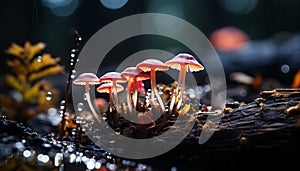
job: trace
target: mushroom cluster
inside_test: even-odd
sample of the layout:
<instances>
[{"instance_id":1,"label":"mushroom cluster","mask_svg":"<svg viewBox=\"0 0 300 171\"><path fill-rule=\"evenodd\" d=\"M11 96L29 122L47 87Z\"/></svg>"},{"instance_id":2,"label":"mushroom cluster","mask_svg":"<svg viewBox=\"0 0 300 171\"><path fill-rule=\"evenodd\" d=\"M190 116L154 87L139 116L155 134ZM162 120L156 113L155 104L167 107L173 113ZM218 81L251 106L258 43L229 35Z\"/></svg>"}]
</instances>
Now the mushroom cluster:
<instances>
[{"instance_id":1,"label":"mushroom cluster","mask_svg":"<svg viewBox=\"0 0 300 171\"><path fill-rule=\"evenodd\" d=\"M147 59L139 63L134 67L128 67L122 73L116 72L109 72L105 74L99 78L94 74L90 73L83 73L75 80L72 82L75 84L85 85L85 93L89 96L89 84L102 84L96 89L100 93L109 93L109 102L111 107L112 105L115 112L119 112L120 107L118 100L118 93L124 89L119 83L123 83L128 82L126 92L127 107L130 114L135 110L136 110L139 103L139 98L140 94L145 94L145 90L143 82L145 80L150 79L151 89L151 95L149 95L149 106L152 106L150 110L154 108L159 109L165 112L166 108L166 104L169 104L169 111L173 113L173 107L177 104L176 109L180 108L184 90L185 88L185 84L186 72L193 72L203 70L204 68L192 55L185 53L180 53L173 58L165 62L155 59ZM165 71L169 69L169 67L179 70L178 84L175 90L170 94L170 98L168 103L164 102L161 96L158 92L156 80L156 71ZM90 102L92 100L88 99L89 105L91 111L96 113L95 110ZM146 73L150 71L150 76Z\"/></svg>"}]
</instances>

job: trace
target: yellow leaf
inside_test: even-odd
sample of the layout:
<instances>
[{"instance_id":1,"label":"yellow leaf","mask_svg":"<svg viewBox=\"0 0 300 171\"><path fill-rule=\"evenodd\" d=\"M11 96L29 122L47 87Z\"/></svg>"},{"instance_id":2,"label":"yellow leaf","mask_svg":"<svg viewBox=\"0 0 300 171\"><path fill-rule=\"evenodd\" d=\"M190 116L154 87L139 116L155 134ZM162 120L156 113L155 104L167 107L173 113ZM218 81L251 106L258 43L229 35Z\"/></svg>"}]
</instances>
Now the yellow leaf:
<instances>
[{"instance_id":1,"label":"yellow leaf","mask_svg":"<svg viewBox=\"0 0 300 171\"><path fill-rule=\"evenodd\" d=\"M32 63L31 63L29 68L30 72L33 72L38 71L44 67L50 66L52 65L56 65L57 63L60 59L61 58L52 58L50 54L43 54L41 59L39 60L41 61L35 60L34 59Z\"/></svg>"},{"instance_id":2,"label":"yellow leaf","mask_svg":"<svg viewBox=\"0 0 300 171\"><path fill-rule=\"evenodd\" d=\"M39 91L39 93L37 99L37 105L38 105L37 109L40 111L46 111L51 107L53 107L53 104L58 101L59 93L56 89L54 89L48 84L43 87L44 89L43 91ZM48 98L47 97L48 92L51 92L51 97L50 99Z\"/></svg>"},{"instance_id":3,"label":"yellow leaf","mask_svg":"<svg viewBox=\"0 0 300 171\"><path fill-rule=\"evenodd\" d=\"M24 93L24 97L23 97L25 102L29 101L34 98L38 96L39 92L42 89L40 88L46 84L46 81L40 81L37 83L32 87Z\"/></svg>"},{"instance_id":4,"label":"yellow leaf","mask_svg":"<svg viewBox=\"0 0 300 171\"><path fill-rule=\"evenodd\" d=\"M28 53L28 57L30 61L37 53L38 53L45 48L46 44L45 46L45 43L42 43L40 42L30 47Z\"/></svg>"},{"instance_id":5,"label":"yellow leaf","mask_svg":"<svg viewBox=\"0 0 300 171\"><path fill-rule=\"evenodd\" d=\"M24 59L25 55L24 57L24 49L22 47L15 43L12 43L10 47L6 50L6 53L20 58L20 59Z\"/></svg>"},{"instance_id":6,"label":"yellow leaf","mask_svg":"<svg viewBox=\"0 0 300 171\"><path fill-rule=\"evenodd\" d=\"M64 68L61 66L57 66L59 65L55 66L54 66L43 70L39 72L32 73L29 77L29 81L31 81L31 82L47 76L53 75L55 74L62 73L64 72Z\"/></svg>"},{"instance_id":7,"label":"yellow leaf","mask_svg":"<svg viewBox=\"0 0 300 171\"><path fill-rule=\"evenodd\" d=\"M12 68L12 70L16 73L23 73L23 74L27 72L27 69L24 65L20 60L14 59L16 60L9 61L8 60L7 65Z\"/></svg>"},{"instance_id":8,"label":"yellow leaf","mask_svg":"<svg viewBox=\"0 0 300 171\"><path fill-rule=\"evenodd\" d=\"M9 86L19 91L20 92L22 92L24 89L24 87L23 87L21 82L14 76L9 74L9 75L6 76L6 81Z\"/></svg>"}]
</instances>

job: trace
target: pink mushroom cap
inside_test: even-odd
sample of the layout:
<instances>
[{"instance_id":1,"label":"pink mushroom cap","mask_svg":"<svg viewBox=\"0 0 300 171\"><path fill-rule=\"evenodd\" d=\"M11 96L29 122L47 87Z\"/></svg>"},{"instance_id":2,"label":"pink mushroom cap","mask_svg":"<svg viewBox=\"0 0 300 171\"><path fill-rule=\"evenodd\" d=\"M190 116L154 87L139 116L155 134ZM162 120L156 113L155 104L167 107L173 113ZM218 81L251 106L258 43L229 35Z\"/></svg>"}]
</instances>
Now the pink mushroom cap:
<instances>
[{"instance_id":1,"label":"pink mushroom cap","mask_svg":"<svg viewBox=\"0 0 300 171\"><path fill-rule=\"evenodd\" d=\"M106 82L110 82L114 81L119 82L125 82L127 81L126 78L122 77L121 74L122 73L116 72L109 72L105 74L101 77L100 76L99 82L101 83Z\"/></svg>"},{"instance_id":2,"label":"pink mushroom cap","mask_svg":"<svg viewBox=\"0 0 300 171\"><path fill-rule=\"evenodd\" d=\"M164 63L156 59L147 59L143 61L138 64L137 63L137 68L138 68L144 71L145 72L153 70L157 71L161 71L168 70L169 67Z\"/></svg>"},{"instance_id":3,"label":"pink mushroom cap","mask_svg":"<svg viewBox=\"0 0 300 171\"><path fill-rule=\"evenodd\" d=\"M195 72L198 71L203 70L204 68L192 55L185 53L181 53L177 55L172 59L164 63L174 69L180 70L182 64L187 66L187 71Z\"/></svg>"},{"instance_id":4,"label":"pink mushroom cap","mask_svg":"<svg viewBox=\"0 0 300 171\"><path fill-rule=\"evenodd\" d=\"M84 85L89 84L93 85L100 84L99 79L95 74L91 73L84 73L80 75L79 76L79 77L73 81L73 84L80 85Z\"/></svg>"},{"instance_id":5,"label":"pink mushroom cap","mask_svg":"<svg viewBox=\"0 0 300 171\"><path fill-rule=\"evenodd\" d=\"M136 78L137 81L140 81L150 79L150 76L147 74L142 70L136 67L129 67L125 69L121 74L121 76L125 77L128 81L131 78Z\"/></svg>"},{"instance_id":6,"label":"pink mushroom cap","mask_svg":"<svg viewBox=\"0 0 300 171\"><path fill-rule=\"evenodd\" d=\"M110 93L112 91L113 85L113 84L109 82L110 83L104 83L97 88L97 91L101 93ZM116 84L117 92L119 92L124 90L123 86L119 85L121 84Z\"/></svg>"}]
</instances>

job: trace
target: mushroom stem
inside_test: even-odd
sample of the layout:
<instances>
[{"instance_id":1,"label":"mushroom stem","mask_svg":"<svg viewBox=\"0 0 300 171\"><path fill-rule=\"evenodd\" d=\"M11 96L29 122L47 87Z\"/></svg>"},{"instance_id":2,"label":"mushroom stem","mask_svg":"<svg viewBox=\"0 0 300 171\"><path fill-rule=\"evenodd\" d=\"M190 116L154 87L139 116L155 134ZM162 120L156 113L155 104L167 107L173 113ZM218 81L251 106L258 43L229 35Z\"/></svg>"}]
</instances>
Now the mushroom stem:
<instances>
[{"instance_id":1,"label":"mushroom stem","mask_svg":"<svg viewBox=\"0 0 300 171\"><path fill-rule=\"evenodd\" d=\"M109 101L114 104L113 99L113 92L111 91L109 91Z\"/></svg>"},{"instance_id":2,"label":"mushroom stem","mask_svg":"<svg viewBox=\"0 0 300 171\"><path fill-rule=\"evenodd\" d=\"M134 108L137 109L138 94L138 85L137 80L138 79L134 78L134 91L133 98Z\"/></svg>"},{"instance_id":3,"label":"mushroom stem","mask_svg":"<svg viewBox=\"0 0 300 171\"><path fill-rule=\"evenodd\" d=\"M114 102L117 112L119 108L118 99L117 89L117 85L116 81L112 81L113 85L113 89L112 87L113 91L112 89L114 97ZM112 96L110 100L113 102L113 99Z\"/></svg>"},{"instance_id":4,"label":"mushroom stem","mask_svg":"<svg viewBox=\"0 0 300 171\"><path fill-rule=\"evenodd\" d=\"M172 97L172 100L171 100L169 112L171 113L173 109L174 105L175 102L179 102L182 98L185 85L185 80L186 76L187 66L185 65L181 65L181 66L178 79L178 84L174 93ZM182 103L178 104L180 103L177 104L179 105ZM181 91L180 89L181 87ZM176 96L178 97L175 97ZM178 109L178 106L177 107Z\"/></svg>"},{"instance_id":5,"label":"mushroom stem","mask_svg":"<svg viewBox=\"0 0 300 171\"><path fill-rule=\"evenodd\" d=\"M102 122L101 121L98 117L97 113L94 107L92 101L91 103L91 98L89 92L89 84L86 84L85 87L86 98L90 109L91 109L91 111L95 117L98 122Z\"/></svg>"},{"instance_id":6,"label":"mushroom stem","mask_svg":"<svg viewBox=\"0 0 300 171\"><path fill-rule=\"evenodd\" d=\"M85 92L88 93L89 93L89 82L86 82L85 85Z\"/></svg>"},{"instance_id":7,"label":"mushroom stem","mask_svg":"<svg viewBox=\"0 0 300 171\"><path fill-rule=\"evenodd\" d=\"M130 87L132 80L131 78L130 78L127 85L127 102L128 108L130 113L132 113L132 107L130 97L131 92L130 91Z\"/></svg>"},{"instance_id":8,"label":"mushroom stem","mask_svg":"<svg viewBox=\"0 0 300 171\"><path fill-rule=\"evenodd\" d=\"M180 74L181 80L180 81L182 82L179 82L179 86L181 86L181 90L180 93L181 91L180 96L181 99L185 88L185 82L186 76L187 66L185 65L181 65Z\"/></svg>"},{"instance_id":9,"label":"mushroom stem","mask_svg":"<svg viewBox=\"0 0 300 171\"><path fill-rule=\"evenodd\" d=\"M158 90L157 92L156 79L155 71L153 68L150 72L151 82L151 100L153 103L157 103L154 100L154 95L156 95L156 97L159 103L162 110L165 111L164 105L160 96L159 95Z\"/></svg>"}]
</instances>

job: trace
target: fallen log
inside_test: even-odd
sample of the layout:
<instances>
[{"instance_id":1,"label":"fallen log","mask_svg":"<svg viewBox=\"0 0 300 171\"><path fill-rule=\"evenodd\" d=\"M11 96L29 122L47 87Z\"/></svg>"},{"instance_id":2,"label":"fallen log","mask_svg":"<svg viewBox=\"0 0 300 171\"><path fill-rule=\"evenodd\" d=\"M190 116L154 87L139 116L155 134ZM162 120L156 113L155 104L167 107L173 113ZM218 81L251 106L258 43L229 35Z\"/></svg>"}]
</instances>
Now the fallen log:
<instances>
[{"instance_id":1,"label":"fallen log","mask_svg":"<svg viewBox=\"0 0 300 171\"><path fill-rule=\"evenodd\" d=\"M300 89L279 89L271 91L264 91L260 93L257 99L250 103L236 108L225 108L221 121L213 135L205 144L198 144L197 138L191 138L187 137L183 142L174 149L167 153L156 158L160 162L165 161L171 165L178 166L179 170L197 170L206 169L210 170L221 169L254 169L261 168L274 169L279 167L290 168L297 167L300 150ZM206 115L200 115L198 119L203 125L206 121Z\"/></svg>"},{"instance_id":2,"label":"fallen log","mask_svg":"<svg viewBox=\"0 0 300 171\"><path fill-rule=\"evenodd\" d=\"M213 135L205 144L198 144L198 139L202 128L196 125L189 136L185 138L183 142L170 151L160 156L148 159L137 161L150 165L155 170L169 170L174 166L181 170L204 170L229 169L233 170L265 168L269 170L281 167L287 169L291 169L298 166L298 160L300 152L300 89L279 89L271 91L263 91L259 95L253 102L242 106L228 105L224 110L222 118ZM64 145L56 144L52 144L50 149L43 146L43 144L51 144L53 137L41 136L31 130L31 129L13 121L7 120L1 116L0 121L0 143L1 149L5 149L7 153L0 153L1 164L7 162L15 148L13 144L24 139L26 140L26 145L32 149L45 154L50 150L59 152ZM100 148L96 148L91 141L89 144L79 145L85 149L81 151L89 154L88 156L101 156L103 152ZM207 115L198 115L198 125L205 125L206 121Z\"/></svg>"}]
</instances>

